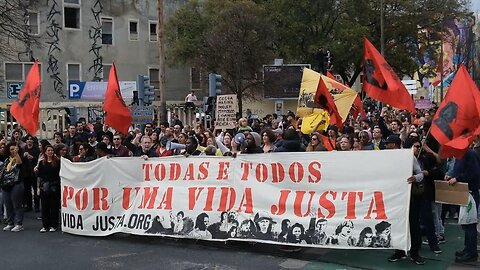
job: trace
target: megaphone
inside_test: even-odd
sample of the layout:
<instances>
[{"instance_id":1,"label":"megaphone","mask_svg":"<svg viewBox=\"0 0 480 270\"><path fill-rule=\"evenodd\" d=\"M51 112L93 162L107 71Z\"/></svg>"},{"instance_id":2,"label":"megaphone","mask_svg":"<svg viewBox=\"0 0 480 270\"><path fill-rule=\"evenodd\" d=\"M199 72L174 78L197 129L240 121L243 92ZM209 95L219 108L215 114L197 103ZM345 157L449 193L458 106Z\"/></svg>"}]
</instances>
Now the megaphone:
<instances>
[{"instance_id":1,"label":"megaphone","mask_svg":"<svg viewBox=\"0 0 480 270\"><path fill-rule=\"evenodd\" d=\"M217 139L216 142L218 147L224 156L226 154L224 153L231 152L231 150L224 145L220 139Z\"/></svg>"},{"instance_id":2,"label":"megaphone","mask_svg":"<svg viewBox=\"0 0 480 270\"><path fill-rule=\"evenodd\" d=\"M168 150L185 149L186 147L186 145L177 143L173 143L169 141L168 141L166 145L166 149Z\"/></svg>"},{"instance_id":3,"label":"megaphone","mask_svg":"<svg viewBox=\"0 0 480 270\"><path fill-rule=\"evenodd\" d=\"M245 135L242 133L237 133L234 138L234 142L238 145L243 145L245 141Z\"/></svg>"}]
</instances>

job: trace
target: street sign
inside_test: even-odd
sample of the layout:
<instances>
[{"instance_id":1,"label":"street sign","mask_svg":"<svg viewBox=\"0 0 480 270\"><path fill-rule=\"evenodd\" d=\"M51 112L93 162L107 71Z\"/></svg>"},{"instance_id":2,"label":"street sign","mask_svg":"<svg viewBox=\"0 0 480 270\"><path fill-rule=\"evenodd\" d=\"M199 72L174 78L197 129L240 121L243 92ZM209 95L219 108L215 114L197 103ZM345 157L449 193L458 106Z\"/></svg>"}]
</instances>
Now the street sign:
<instances>
[{"instance_id":1,"label":"street sign","mask_svg":"<svg viewBox=\"0 0 480 270\"><path fill-rule=\"evenodd\" d=\"M68 86L69 99L84 100L104 100L108 82L91 82L73 81L69 81ZM136 90L136 81L120 81L119 83L122 96L124 100L133 98L133 91Z\"/></svg>"},{"instance_id":2,"label":"street sign","mask_svg":"<svg viewBox=\"0 0 480 270\"><path fill-rule=\"evenodd\" d=\"M290 65L283 65L279 66L271 65L265 65L263 70L264 82L264 98L285 99L283 98L297 99L299 95L301 80L302 80L303 70L305 67L310 68L310 64L294 64Z\"/></svg>"},{"instance_id":3,"label":"street sign","mask_svg":"<svg viewBox=\"0 0 480 270\"><path fill-rule=\"evenodd\" d=\"M7 98L10 99L18 99L18 95L23 86L23 82L8 82L7 85Z\"/></svg>"},{"instance_id":4,"label":"street sign","mask_svg":"<svg viewBox=\"0 0 480 270\"><path fill-rule=\"evenodd\" d=\"M133 116L133 122L136 124L143 124L152 123L153 119L153 107L151 106L132 106L134 107L130 107L132 118Z\"/></svg>"},{"instance_id":5,"label":"street sign","mask_svg":"<svg viewBox=\"0 0 480 270\"><path fill-rule=\"evenodd\" d=\"M410 95L414 95L417 94L418 89L417 86L417 81L415 80L402 80L403 85L404 84Z\"/></svg>"}]
</instances>

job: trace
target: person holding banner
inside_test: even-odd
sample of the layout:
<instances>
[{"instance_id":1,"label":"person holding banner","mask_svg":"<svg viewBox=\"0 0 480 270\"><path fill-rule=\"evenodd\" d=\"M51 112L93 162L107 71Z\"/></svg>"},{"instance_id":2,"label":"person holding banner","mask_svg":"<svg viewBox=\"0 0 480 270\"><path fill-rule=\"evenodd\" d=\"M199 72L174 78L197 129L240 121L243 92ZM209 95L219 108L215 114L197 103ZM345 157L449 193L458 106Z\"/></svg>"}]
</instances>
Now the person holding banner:
<instances>
[{"instance_id":1,"label":"person holding banner","mask_svg":"<svg viewBox=\"0 0 480 270\"><path fill-rule=\"evenodd\" d=\"M420 217L420 199L412 194L410 197L409 222L410 226L411 243L410 252L410 257L413 262L418 265L422 265L425 264L425 260L419 255L419 251L421 247L421 240ZM423 182L424 174L416 158L413 156L413 174L406 180L410 184L416 183L418 184ZM401 140L399 135L392 134L388 136L385 142L386 149L400 149L401 145ZM388 258L388 262L395 262L406 258L406 253L402 250L396 250L394 254Z\"/></svg>"},{"instance_id":2,"label":"person holding banner","mask_svg":"<svg viewBox=\"0 0 480 270\"><path fill-rule=\"evenodd\" d=\"M141 137L140 141L140 145L137 149L134 154L134 156L138 156L143 158L146 159L153 157L157 157L159 156L157 152L155 152L155 150L151 148L151 138L147 135L145 135Z\"/></svg>"},{"instance_id":3,"label":"person holding banner","mask_svg":"<svg viewBox=\"0 0 480 270\"><path fill-rule=\"evenodd\" d=\"M199 141L198 137L200 137L196 134L192 134L187 140L186 142L186 146L185 150L184 155L188 157L189 156L197 156L201 154L202 153L199 149L198 151L199 145Z\"/></svg>"}]
</instances>

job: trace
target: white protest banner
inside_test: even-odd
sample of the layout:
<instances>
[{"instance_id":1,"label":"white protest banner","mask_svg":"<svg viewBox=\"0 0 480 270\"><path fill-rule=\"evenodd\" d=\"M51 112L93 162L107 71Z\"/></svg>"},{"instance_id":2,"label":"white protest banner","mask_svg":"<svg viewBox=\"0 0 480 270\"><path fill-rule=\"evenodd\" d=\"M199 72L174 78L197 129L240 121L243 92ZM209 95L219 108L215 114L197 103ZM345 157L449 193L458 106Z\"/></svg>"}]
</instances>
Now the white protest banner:
<instances>
[{"instance_id":1,"label":"white protest banner","mask_svg":"<svg viewBox=\"0 0 480 270\"><path fill-rule=\"evenodd\" d=\"M62 230L68 233L93 236L103 236L119 232L141 235L155 235L182 238L193 238L217 241L248 241L287 245L352 249L398 249L407 250L409 246L408 225L408 214L410 188L406 180L412 173L413 154L410 150L397 150L340 152L281 153L241 155L236 158L202 156L192 157L153 158L146 160L139 158L105 158L86 163L72 163L62 158L61 174L62 183Z\"/></svg>"},{"instance_id":2,"label":"white protest banner","mask_svg":"<svg viewBox=\"0 0 480 270\"><path fill-rule=\"evenodd\" d=\"M216 102L216 111L215 118L216 116L215 127L217 129L230 129L235 128L236 121L237 117L236 115L238 111L238 104L236 95L218 95Z\"/></svg>"}]
</instances>

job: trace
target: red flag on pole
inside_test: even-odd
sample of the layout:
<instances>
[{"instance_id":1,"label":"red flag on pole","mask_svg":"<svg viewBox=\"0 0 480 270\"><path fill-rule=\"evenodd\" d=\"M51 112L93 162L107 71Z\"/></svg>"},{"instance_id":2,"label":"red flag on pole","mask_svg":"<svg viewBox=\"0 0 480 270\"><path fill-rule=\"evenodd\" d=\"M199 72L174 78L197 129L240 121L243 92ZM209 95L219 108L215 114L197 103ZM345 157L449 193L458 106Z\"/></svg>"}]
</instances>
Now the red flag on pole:
<instances>
[{"instance_id":1,"label":"red flag on pole","mask_svg":"<svg viewBox=\"0 0 480 270\"><path fill-rule=\"evenodd\" d=\"M480 92L472 79L464 65L461 65L443 101L440 105L432 121L431 133L436 139L442 147L440 154L443 158L453 156L460 158L464 154L471 143L480 132L480 128L478 128L480 124Z\"/></svg>"},{"instance_id":2,"label":"red flag on pole","mask_svg":"<svg viewBox=\"0 0 480 270\"><path fill-rule=\"evenodd\" d=\"M319 108L323 109L329 113L330 117L330 122L331 124L335 124L338 126L342 126L343 122L341 117L336 106L332 96L327 87L323 79L322 80L321 76L318 84L314 102Z\"/></svg>"},{"instance_id":3,"label":"red flag on pole","mask_svg":"<svg viewBox=\"0 0 480 270\"><path fill-rule=\"evenodd\" d=\"M357 118L359 114L360 114L362 118L366 118L366 114L364 110L363 104L360 98L359 94L357 94L357 96L354 101L350 110L350 112L354 118ZM327 77L328 77L334 80L339 83L338 81L333 74L328 71L327 72ZM341 88L338 90L342 91L345 89L340 87L339 88ZM346 83L344 87L348 87Z\"/></svg>"},{"instance_id":4,"label":"red flag on pole","mask_svg":"<svg viewBox=\"0 0 480 270\"><path fill-rule=\"evenodd\" d=\"M110 70L109 76L103 109L106 113L105 122L106 124L123 133L124 134L128 134L128 130L131 125L133 121L130 111L126 105L122 97L118 81L115 64L113 64Z\"/></svg>"},{"instance_id":5,"label":"red flag on pole","mask_svg":"<svg viewBox=\"0 0 480 270\"><path fill-rule=\"evenodd\" d=\"M35 136L38 130L39 122L39 107L41 92L41 88L40 73L38 65L38 61L35 61L26 78L25 83L22 89L19 93L19 97L17 101L14 101L10 109L10 111L13 116L20 125L23 126L30 135Z\"/></svg>"},{"instance_id":6,"label":"red flag on pole","mask_svg":"<svg viewBox=\"0 0 480 270\"><path fill-rule=\"evenodd\" d=\"M364 72L363 86L366 93L371 97L379 101L383 102L399 109L403 109L415 113L415 109L414 102L406 88L384 58L366 37L364 40Z\"/></svg>"}]
</instances>

